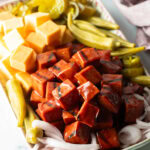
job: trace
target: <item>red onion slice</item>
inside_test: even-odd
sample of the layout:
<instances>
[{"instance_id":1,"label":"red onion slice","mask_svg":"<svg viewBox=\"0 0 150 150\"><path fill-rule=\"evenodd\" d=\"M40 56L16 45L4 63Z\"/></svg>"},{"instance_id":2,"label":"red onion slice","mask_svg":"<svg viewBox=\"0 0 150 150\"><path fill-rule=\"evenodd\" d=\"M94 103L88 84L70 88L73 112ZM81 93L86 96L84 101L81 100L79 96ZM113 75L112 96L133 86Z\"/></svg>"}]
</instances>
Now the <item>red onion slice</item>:
<instances>
[{"instance_id":1,"label":"red onion slice","mask_svg":"<svg viewBox=\"0 0 150 150\"><path fill-rule=\"evenodd\" d=\"M119 138L120 142L124 145L131 145L137 143L142 138L142 134L140 130L141 129L139 129L134 125L129 125L127 126L122 129L121 130L119 133Z\"/></svg>"}]
</instances>

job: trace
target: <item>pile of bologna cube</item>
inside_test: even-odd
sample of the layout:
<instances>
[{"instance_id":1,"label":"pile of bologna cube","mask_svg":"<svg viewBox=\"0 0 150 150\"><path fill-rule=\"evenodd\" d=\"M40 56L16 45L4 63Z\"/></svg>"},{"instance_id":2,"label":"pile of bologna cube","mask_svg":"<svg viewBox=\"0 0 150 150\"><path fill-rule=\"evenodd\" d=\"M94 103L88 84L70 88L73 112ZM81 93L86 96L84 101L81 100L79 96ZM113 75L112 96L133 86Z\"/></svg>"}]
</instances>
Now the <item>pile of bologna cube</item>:
<instances>
[{"instance_id":1,"label":"pile of bologna cube","mask_svg":"<svg viewBox=\"0 0 150 150\"><path fill-rule=\"evenodd\" d=\"M142 87L134 83L132 83L123 78L121 71L123 67L121 60L117 57L110 57L110 50L99 50L92 48L85 47L84 45L75 43L69 43L54 50L48 51L37 55L37 61L38 67L36 71L31 74L33 85L33 90L31 94L30 101L31 105L41 119L55 126L63 133L65 141L77 144L86 144L91 142L91 133L95 133L101 149L106 149L119 148L120 146L117 134L122 127L128 124L133 124L139 116L141 116L144 110L144 105L143 101L137 99L134 95L135 92L140 94L144 91Z\"/></svg>"}]
</instances>

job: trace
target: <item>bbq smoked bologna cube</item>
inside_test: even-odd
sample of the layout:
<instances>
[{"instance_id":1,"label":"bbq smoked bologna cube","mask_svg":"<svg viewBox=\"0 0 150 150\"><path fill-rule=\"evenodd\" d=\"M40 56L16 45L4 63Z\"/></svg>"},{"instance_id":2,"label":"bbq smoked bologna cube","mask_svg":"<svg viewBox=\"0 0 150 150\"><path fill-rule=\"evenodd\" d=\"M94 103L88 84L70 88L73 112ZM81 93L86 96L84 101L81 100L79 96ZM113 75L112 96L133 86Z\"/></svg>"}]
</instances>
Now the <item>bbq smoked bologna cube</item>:
<instances>
[{"instance_id":1,"label":"bbq smoked bologna cube","mask_svg":"<svg viewBox=\"0 0 150 150\"><path fill-rule=\"evenodd\" d=\"M75 117L69 112L65 111L63 111L63 114L62 114L64 122L66 123L64 124L69 124L76 121Z\"/></svg>"},{"instance_id":2,"label":"bbq smoked bologna cube","mask_svg":"<svg viewBox=\"0 0 150 150\"><path fill-rule=\"evenodd\" d=\"M46 89L46 99L48 100L53 98L52 92L54 89L60 85L60 83L56 82L47 82Z\"/></svg>"},{"instance_id":3,"label":"bbq smoked bologna cube","mask_svg":"<svg viewBox=\"0 0 150 150\"><path fill-rule=\"evenodd\" d=\"M99 56L97 52L94 48L83 48L83 49L77 52L77 53L72 56L72 59L83 68L87 66L88 65L93 63L93 64L97 61L98 61L100 57Z\"/></svg>"},{"instance_id":4,"label":"bbq smoked bologna cube","mask_svg":"<svg viewBox=\"0 0 150 150\"><path fill-rule=\"evenodd\" d=\"M62 48L56 49L56 55L58 59L62 59L68 62L69 62L69 60L71 57L71 52L69 47L65 48Z\"/></svg>"},{"instance_id":5,"label":"bbq smoked bologna cube","mask_svg":"<svg viewBox=\"0 0 150 150\"><path fill-rule=\"evenodd\" d=\"M65 62L64 60L60 60L60 61L55 64L55 65L48 69L51 71L55 74L57 78L61 79L63 81L67 79L70 79L73 83L75 80L74 75L78 72L79 68L76 64L76 63L73 62L69 63Z\"/></svg>"},{"instance_id":6,"label":"bbq smoked bologna cube","mask_svg":"<svg viewBox=\"0 0 150 150\"><path fill-rule=\"evenodd\" d=\"M100 112L95 123L93 128L96 130L106 129L107 128L111 128L113 125L113 117L111 112L110 112L102 106L100 108Z\"/></svg>"},{"instance_id":7,"label":"bbq smoked bologna cube","mask_svg":"<svg viewBox=\"0 0 150 150\"><path fill-rule=\"evenodd\" d=\"M97 50L98 55L99 53L100 59L100 60L104 60L109 61L111 60L110 52L112 51L109 50Z\"/></svg>"},{"instance_id":8,"label":"bbq smoked bologna cube","mask_svg":"<svg viewBox=\"0 0 150 150\"><path fill-rule=\"evenodd\" d=\"M79 101L79 97L78 92L74 84L68 79L63 82L56 88L52 91L52 94L53 96L64 110L70 110L75 107L78 103Z\"/></svg>"},{"instance_id":9,"label":"bbq smoked bologna cube","mask_svg":"<svg viewBox=\"0 0 150 150\"><path fill-rule=\"evenodd\" d=\"M49 101L41 103L38 104L38 109L36 111L42 120L48 122L53 122L57 121L62 120L62 109L58 104L57 106L57 102L52 100L53 101Z\"/></svg>"},{"instance_id":10,"label":"bbq smoked bologna cube","mask_svg":"<svg viewBox=\"0 0 150 150\"><path fill-rule=\"evenodd\" d=\"M78 121L80 121L85 124L89 126L89 127L93 127L95 123L95 119L96 120L98 115L100 111L99 108L86 102L84 102L81 107L79 113L78 111L77 117L76 117Z\"/></svg>"},{"instance_id":11,"label":"bbq smoked bologna cube","mask_svg":"<svg viewBox=\"0 0 150 150\"><path fill-rule=\"evenodd\" d=\"M122 75L116 74L104 74L103 73L102 78L104 84L109 84L113 89L114 90L120 93L121 95L122 91L122 85L123 87L122 82L123 78Z\"/></svg>"},{"instance_id":12,"label":"bbq smoked bologna cube","mask_svg":"<svg viewBox=\"0 0 150 150\"><path fill-rule=\"evenodd\" d=\"M96 70L94 66L90 65L91 66L88 66L83 69L79 72L75 74L75 78L79 81L78 82L80 85L88 81L93 82L91 83L96 84L100 82L102 78L100 73Z\"/></svg>"},{"instance_id":13,"label":"bbq smoked bologna cube","mask_svg":"<svg viewBox=\"0 0 150 150\"><path fill-rule=\"evenodd\" d=\"M86 125L79 121L77 121L71 124L66 126L64 132L64 140L67 142L77 144L87 144L89 142L90 134L90 128Z\"/></svg>"},{"instance_id":14,"label":"bbq smoked bologna cube","mask_svg":"<svg viewBox=\"0 0 150 150\"><path fill-rule=\"evenodd\" d=\"M99 144L101 149L104 150L109 149L118 148L120 147L120 143L119 142L117 133L115 129L113 128L107 128L109 129L104 129L99 131L97 134L97 140Z\"/></svg>"},{"instance_id":15,"label":"bbq smoked bologna cube","mask_svg":"<svg viewBox=\"0 0 150 150\"><path fill-rule=\"evenodd\" d=\"M89 102L90 101L100 92L98 88L93 84L89 81L81 85L77 88L80 94L83 98L85 101Z\"/></svg>"},{"instance_id":16,"label":"bbq smoked bologna cube","mask_svg":"<svg viewBox=\"0 0 150 150\"><path fill-rule=\"evenodd\" d=\"M109 110L109 111L114 113L118 113L118 112L120 108L121 103L121 99L118 94L113 91L109 85L105 85L105 83L102 87L99 97L98 101L99 101L100 104Z\"/></svg>"},{"instance_id":17,"label":"bbq smoked bologna cube","mask_svg":"<svg viewBox=\"0 0 150 150\"><path fill-rule=\"evenodd\" d=\"M63 120L59 120L59 121L52 122L49 124L51 124L61 131L62 133L64 130L65 125Z\"/></svg>"},{"instance_id":18,"label":"bbq smoked bologna cube","mask_svg":"<svg viewBox=\"0 0 150 150\"><path fill-rule=\"evenodd\" d=\"M37 59L38 69L42 69L47 68L54 65L57 61L57 59L54 52L52 51L47 51L49 52L42 53L37 55Z\"/></svg>"},{"instance_id":19,"label":"bbq smoked bologna cube","mask_svg":"<svg viewBox=\"0 0 150 150\"><path fill-rule=\"evenodd\" d=\"M144 110L144 101L138 99L133 95L125 95L123 96L123 100L125 107L125 122L128 123L135 123L137 118L139 118L142 114Z\"/></svg>"},{"instance_id":20,"label":"bbq smoked bologna cube","mask_svg":"<svg viewBox=\"0 0 150 150\"><path fill-rule=\"evenodd\" d=\"M34 89L31 94L30 101L31 104L33 108L37 108L39 103L45 102L48 100L42 97L41 97Z\"/></svg>"},{"instance_id":21,"label":"bbq smoked bologna cube","mask_svg":"<svg viewBox=\"0 0 150 150\"><path fill-rule=\"evenodd\" d=\"M102 73L111 74L115 74L120 72L122 68L123 67L121 67L118 65L112 62L113 61L100 60L100 71L104 72Z\"/></svg>"},{"instance_id":22,"label":"bbq smoked bologna cube","mask_svg":"<svg viewBox=\"0 0 150 150\"><path fill-rule=\"evenodd\" d=\"M58 78L59 78L59 75L61 71L62 71L64 67L67 63L66 61L62 60L59 61L51 67L48 69L52 72L53 72L54 75Z\"/></svg>"},{"instance_id":23,"label":"bbq smoked bologna cube","mask_svg":"<svg viewBox=\"0 0 150 150\"><path fill-rule=\"evenodd\" d=\"M37 72L31 74L33 86L33 89L37 91L38 92L40 96L45 97L46 89L46 85L48 81L53 81L55 77L53 73L47 69L43 69L36 71Z\"/></svg>"}]
</instances>

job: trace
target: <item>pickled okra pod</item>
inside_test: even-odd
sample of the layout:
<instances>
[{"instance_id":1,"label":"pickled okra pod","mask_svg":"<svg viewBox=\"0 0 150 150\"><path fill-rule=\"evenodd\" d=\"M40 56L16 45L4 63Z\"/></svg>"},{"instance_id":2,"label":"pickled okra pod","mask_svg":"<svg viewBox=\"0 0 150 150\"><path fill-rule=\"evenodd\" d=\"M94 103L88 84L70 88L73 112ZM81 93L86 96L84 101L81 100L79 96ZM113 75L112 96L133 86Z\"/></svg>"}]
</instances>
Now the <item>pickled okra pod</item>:
<instances>
[{"instance_id":1,"label":"pickled okra pod","mask_svg":"<svg viewBox=\"0 0 150 150\"><path fill-rule=\"evenodd\" d=\"M138 84L150 87L150 76L142 75L143 76L138 76L131 78L131 82L132 81Z\"/></svg>"},{"instance_id":2,"label":"pickled okra pod","mask_svg":"<svg viewBox=\"0 0 150 150\"><path fill-rule=\"evenodd\" d=\"M110 29L115 30L119 29L119 25L116 24L105 20L98 17L90 17L86 20L88 21L94 25L100 27L107 29Z\"/></svg>"},{"instance_id":3,"label":"pickled okra pod","mask_svg":"<svg viewBox=\"0 0 150 150\"><path fill-rule=\"evenodd\" d=\"M121 46L129 48L131 48L135 47L135 44L133 43L131 43L123 39L119 36L115 34L110 31L100 28L98 30L102 33L103 33L109 37L116 39L115 40L120 42L121 44Z\"/></svg>"},{"instance_id":4,"label":"pickled okra pod","mask_svg":"<svg viewBox=\"0 0 150 150\"><path fill-rule=\"evenodd\" d=\"M123 75L126 77L133 77L137 76L142 75L144 74L144 70L143 67L138 67L136 68L126 68L122 70Z\"/></svg>"},{"instance_id":5,"label":"pickled okra pod","mask_svg":"<svg viewBox=\"0 0 150 150\"><path fill-rule=\"evenodd\" d=\"M123 60L124 67L129 68L133 67L137 67L141 66L141 64L140 57L135 55L131 56L129 56L123 57L122 62Z\"/></svg>"},{"instance_id":6,"label":"pickled okra pod","mask_svg":"<svg viewBox=\"0 0 150 150\"><path fill-rule=\"evenodd\" d=\"M99 49L107 49L112 50L115 46L116 42L111 38L101 37L86 31L84 31L80 29L76 26L73 24L72 19L72 15L70 12L68 15L68 19L67 21L68 27L70 30L74 35L76 39L85 45L91 47Z\"/></svg>"},{"instance_id":7,"label":"pickled okra pod","mask_svg":"<svg viewBox=\"0 0 150 150\"><path fill-rule=\"evenodd\" d=\"M83 30L91 32L100 36L106 37L106 34L103 33L95 27L95 26L88 22L83 20L74 20L73 23L78 26L81 30Z\"/></svg>"},{"instance_id":8,"label":"pickled okra pod","mask_svg":"<svg viewBox=\"0 0 150 150\"><path fill-rule=\"evenodd\" d=\"M26 133L26 138L28 143L35 144L37 143L37 139L38 137L42 137L43 135L43 131L41 129L32 127L32 122L35 120L39 119L34 112L31 107L27 104L27 111L26 116L24 120L25 129Z\"/></svg>"},{"instance_id":9,"label":"pickled okra pod","mask_svg":"<svg viewBox=\"0 0 150 150\"><path fill-rule=\"evenodd\" d=\"M10 102L10 103L15 114L18 120L18 125L19 127L23 127L23 124L26 113L26 104L24 96L23 91L20 84L18 80L14 79L10 79L12 80L8 80L6 84L6 87L8 95Z\"/></svg>"},{"instance_id":10,"label":"pickled okra pod","mask_svg":"<svg viewBox=\"0 0 150 150\"><path fill-rule=\"evenodd\" d=\"M121 48L115 51L113 51L111 52L111 56L123 56L128 55L126 56L133 54L135 54L144 50L145 50L145 47L138 47L134 48Z\"/></svg>"}]
</instances>

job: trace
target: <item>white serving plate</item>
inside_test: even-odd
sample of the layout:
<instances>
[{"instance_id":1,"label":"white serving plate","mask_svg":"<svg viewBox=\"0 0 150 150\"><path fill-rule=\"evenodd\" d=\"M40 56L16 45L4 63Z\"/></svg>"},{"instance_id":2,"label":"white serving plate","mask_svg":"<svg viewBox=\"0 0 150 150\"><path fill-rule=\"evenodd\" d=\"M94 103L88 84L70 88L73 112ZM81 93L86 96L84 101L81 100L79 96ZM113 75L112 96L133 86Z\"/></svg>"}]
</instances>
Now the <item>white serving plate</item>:
<instances>
[{"instance_id":1,"label":"white serving plate","mask_svg":"<svg viewBox=\"0 0 150 150\"><path fill-rule=\"evenodd\" d=\"M97 11L101 13L101 17L105 19L106 20L110 21L114 23L116 23L112 16L111 15L107 10L103 4L101 0L91 0L93 4L93 8L94 6L97 10ZM6 107L7 107L8 112L15 115L10 105L8 98L4 89L0 83L0 96L3 100ZM147 140L143 140L143 141L129 147L122 150L136 150L142 148L148 144L150 144L150 139L145 139ZM15 3L19 1L22 1L20 0L2 0L4 1L0 2L0 9L3 9L1 10L8 8L8 9ZM126 39L126 38L122 31L120 30L115 30L117 31L112 31L115 33L120 36L124 39ZM24 135L24 139L25 137L25 133L23 129L21 130ZM28 144L31 149L32 147L32 145L30 144ZM148 74L146 70L145 68L145 72L148 76ZM16 117L14 117L16 122L17 122Z\"/></svg>"}]
</instances>

